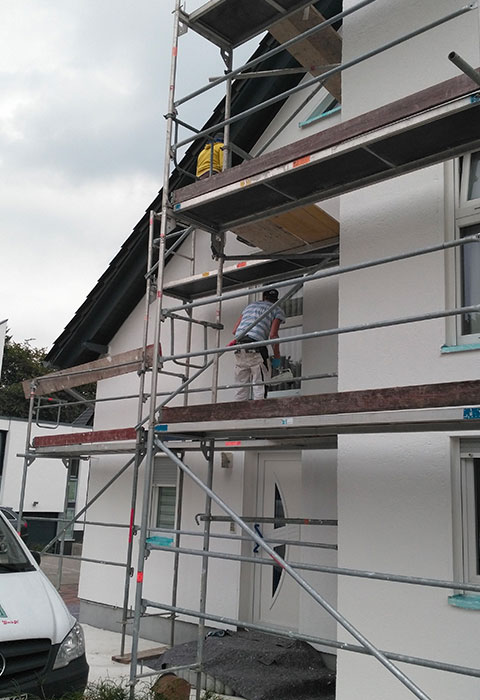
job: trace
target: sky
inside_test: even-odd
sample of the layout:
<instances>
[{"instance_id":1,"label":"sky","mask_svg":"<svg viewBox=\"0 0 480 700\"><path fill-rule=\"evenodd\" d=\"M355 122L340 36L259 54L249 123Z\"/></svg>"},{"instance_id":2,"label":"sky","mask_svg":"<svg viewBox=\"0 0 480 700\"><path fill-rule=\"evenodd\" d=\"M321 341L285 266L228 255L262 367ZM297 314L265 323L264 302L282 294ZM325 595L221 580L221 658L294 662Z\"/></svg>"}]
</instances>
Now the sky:
<instances>
[{"instance_id":1,"label":"sky","mask_svg":"<svg viewBox=\"0 0 480 700\"><path fill-rule=\"evenodd\" d=\"M0 0L0 321L7 318L9 331L16 343L28 340L32 346L50 348L98 280L161 187L171 50L174 0ZM217 49L191 31L180 38L177 98L190 93L224 68ZM221 86L184 106L179 117L199 128L223 94ZM186 9L189 13L205 3L201 0L188 0ZM251 45L238 54L237 66L253 49Z\"/></svg>"}]
</instances>

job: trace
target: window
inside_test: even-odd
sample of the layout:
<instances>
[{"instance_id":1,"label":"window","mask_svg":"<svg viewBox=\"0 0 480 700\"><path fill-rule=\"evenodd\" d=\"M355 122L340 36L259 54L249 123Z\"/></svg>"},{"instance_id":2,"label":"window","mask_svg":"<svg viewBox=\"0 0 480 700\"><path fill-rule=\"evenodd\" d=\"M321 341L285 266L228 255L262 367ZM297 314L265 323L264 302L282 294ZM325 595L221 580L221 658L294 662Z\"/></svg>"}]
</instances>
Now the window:
<instances>
[{"instance_id":1,"label":"window","mask_svg":"<svg viewBox=\"0 0 480 700\"><path fill-rule=\"evenodd\" d=\"M175 529L176 511L177 485L177 469L174 463L165 457L156 457L154 462L151 518L152 528L169 529Z\"/></svg>"},{"instance_id":2,"label":"window","mask_svg":"<svg viewBox=\"0 0 480 700\"><path fill-rule=\"evenodd\" d=\"M460 159L458 166L458 178L459 186L458 191L455 221L457 237L469 236L480 232L480 151L467 155ZM472 243L463 246L457 250L456 277L456 306L464 306L480 304L480 243ZM480 344L480 313L470 313L457 318L457 344Z\"/></svg>"},{"instance_id":3,"label":"window","mask_svg":"<svg viewBox=\"0 0 480 700\"><path fill-rule=\"evenodd\" d=\"M456 577L460 580L471 583L480 583L480 439L464 438L460 440L460 458L455 460L456 465L454 473L454 512L456 516L454 523L455 539Z\"/></svg>"},{"instance_id":4,"label":"window","mask_svg":"<svg viewBox=\"0 0 480 700\"><path fill-rule=\"evenodd\" d=\"M302 376L302 341L296 341L294 342L287 342L280 344L281 363L279 370L272 373L272 378L273 382L269 388L269 392L276 392L278 397L280 391L284 395L299 394L301 382L292 381L292 378ZM282 303L281 305L286 317L285 323L281 324L278 337L283 338L300 334L303 332L303 290L300 290L291 297ZM284 375L286 372L288 377L287 381L275 382L275 377ZM282 295L285 294L288 288L282 288Z\"/></svg>"},{"instance_id":5,"label":"window","mask_svg":"<svg viewBox=\"0 0 480 700\"><path fill-rule=\"evenodd\" d=\"M155 527L159 528L174 529L175 526L176 486L156 486L157 493L156 496L155 523Z\"/></svg>"},{"instance_id":6,"label":"window","mask_svg":"<svg viewBox=\"0 0 480 700\"><path fill-rule=\"evenodd\" d=\"M305 127L321 119L341 110L341 106L335 98L329 93L325 91L326 94L307 119L299 123L299 127Z\"/></svg>"},{"instance_id":7,"label":"window","mask_svg":"<svg viewBox=\"0 0 480 700\"><path fill-rule=\"evenodd\" d=\"M67 506L65 516L67 520L71 520L75 517L78 487L79 461L78 457L71 460L67 486ZM65 539L73 541L74 539L74 523L67 528L65 532ZM60 523L59 526L60 530L63 527L64 523Z\"/></svg>"}]
</instances>

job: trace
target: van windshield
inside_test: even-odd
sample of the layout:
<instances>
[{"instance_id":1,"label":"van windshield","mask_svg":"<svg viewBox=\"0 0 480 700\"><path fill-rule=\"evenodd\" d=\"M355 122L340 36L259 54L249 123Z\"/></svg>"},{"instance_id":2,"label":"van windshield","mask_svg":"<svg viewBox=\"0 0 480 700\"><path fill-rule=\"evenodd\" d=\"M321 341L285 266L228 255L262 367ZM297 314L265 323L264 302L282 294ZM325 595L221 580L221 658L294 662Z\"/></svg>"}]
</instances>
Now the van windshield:
<instances>
[{"instance_id":1,"label":"van windshield","mask_svg":"<svg viewBox=\"0 0 480 700\"><path fill-rule=\"evenodd\" d=\"M31 571L35 568L27 558L17 538L17 536L0 516L0 574L13 572L26 571Z\"/></svg>"}]
</instances>

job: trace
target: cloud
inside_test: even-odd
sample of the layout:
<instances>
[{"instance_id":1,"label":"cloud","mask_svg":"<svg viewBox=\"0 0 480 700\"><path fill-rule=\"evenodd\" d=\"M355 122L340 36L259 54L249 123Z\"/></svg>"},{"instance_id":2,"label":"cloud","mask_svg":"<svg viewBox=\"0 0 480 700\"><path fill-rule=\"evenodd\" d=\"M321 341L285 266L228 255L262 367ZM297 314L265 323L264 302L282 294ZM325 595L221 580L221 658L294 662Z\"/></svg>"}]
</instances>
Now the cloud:
<instances>
[{"instance_id":1,"label":"cloud","mask_svg":"<svg viewBox=\"0 0 480 700\"><path fill-rule=\"evenodd\" d=\"M174 0L1 0L0 11L0 318L7 318L15 339L35 337L38 345L49 347L86 297L161 186L171 49ZM185 96L224 69L217 49L191 31L180 39L178 96ZM180 117L200 128L223 93L221 87L182 107ZM203 4L203 0L188 0L189 12Z\"/></svg>"}]
</instances>

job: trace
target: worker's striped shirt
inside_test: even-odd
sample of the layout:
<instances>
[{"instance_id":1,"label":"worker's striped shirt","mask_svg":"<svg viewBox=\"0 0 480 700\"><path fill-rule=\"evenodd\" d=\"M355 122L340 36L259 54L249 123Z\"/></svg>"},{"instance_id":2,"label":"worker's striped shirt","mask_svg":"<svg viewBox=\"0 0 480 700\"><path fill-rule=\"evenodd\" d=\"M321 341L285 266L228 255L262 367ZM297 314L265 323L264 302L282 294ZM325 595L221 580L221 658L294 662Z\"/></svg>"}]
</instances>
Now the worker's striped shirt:
<instances>
[{"instance_id":1,"label":"worker's striped shirt","mask_svg":"<svg viewBox=\"0 0 480 700\"><path fill-rule=\"evenodd\" d=\"M248 337L252 338L256 341L265 340L269 338L270 331L273 320L277 318L283 323L285 320L285 314L281 308L275 307L261 320L248 331ZM265 300L252 302L243 310L241 320L235 334L237 337L249 326L265 312L269 307L273 306L271 302Z\"/></svg>"}]
</instances>

